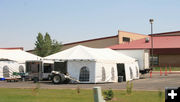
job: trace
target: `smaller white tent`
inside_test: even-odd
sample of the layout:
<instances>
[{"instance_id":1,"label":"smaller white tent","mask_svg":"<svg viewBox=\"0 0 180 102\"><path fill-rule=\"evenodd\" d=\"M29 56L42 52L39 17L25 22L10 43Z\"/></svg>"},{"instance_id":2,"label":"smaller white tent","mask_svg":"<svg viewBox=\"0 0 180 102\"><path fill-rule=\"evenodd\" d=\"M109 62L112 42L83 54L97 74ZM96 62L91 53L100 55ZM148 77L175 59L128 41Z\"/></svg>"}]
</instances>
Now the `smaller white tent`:
<instances>
[{"instance_id":1,"label":"smaller white tent","mask_svg":"<svg viewBox=\"0 0 180 102\"><path fill-rule=\"evenodd\" d=\"M0 58L8 59L16 61L19 63L25 63L25 61L30 60L38 60L42 59L42 58L36 55L23 51L18 49L19 50L8 50L0 49Z\"/></svg>"},{"instance_id":2,"label":"smaller white tent","mask_svg":"<svg viewBox=\"0 0 180 102\"><path fill-rule=\"evenodd\" d=\"M125 74L126 80L131 80L139 77L140 76L136 75L135 70L139 71L139 68L136 59L130 57L112 50L108 48L91 48L79 45L66 50L65 50L49 56L48 56L43 59L50 60L62 60L67 61L67 72L74 78L78 80L83 83L92 83L111 82L116 82L118 81L117 66L118 63L121 63L125 65ZM134 68L137 67L137 69Z\"/></svg>"},{"instance_id":3,"label":"smaller white tent","mask_svg":"<svg viewBox=\"0 0 180 102\"><path fill-rule=\"evenodd\" d=\"M20 66L21 70L23 68L25 72L25 62L29 60L41 60L42 58L36 55L23 51L19 49L17 50L10 50L0 49L0 59L8 59L12 61L10 61L1 61L0 66L3 66L5 63L10 66L13 66L13 62L15 67L17 63L18 64L20 65L18 65L19 67L16 67L18 71L19 69ZM9 63L11 62L11 64ZM2 69L1 67L0 69Z\"/></svg>"},{"instance_id":4,"label":"smaller white tent","mask_svg":"<svg viewBox=\"0 0 180 102\"><path fill-rule=\"evenodd\" d=\"M15 61L10 60L6 59L0 59L0 78L4 78L11 77L13 73L14 72L18 72L24 70L20 68L22 68L21 65L20 65Z\"/></svg>"}]
</instances>

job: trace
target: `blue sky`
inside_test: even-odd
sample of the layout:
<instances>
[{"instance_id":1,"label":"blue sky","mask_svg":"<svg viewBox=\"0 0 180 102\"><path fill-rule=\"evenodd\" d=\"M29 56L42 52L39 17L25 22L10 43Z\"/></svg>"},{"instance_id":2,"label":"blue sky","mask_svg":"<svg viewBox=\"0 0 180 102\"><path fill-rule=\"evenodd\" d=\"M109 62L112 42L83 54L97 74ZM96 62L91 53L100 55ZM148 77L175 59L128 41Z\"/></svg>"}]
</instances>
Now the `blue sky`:
<instances>
[{"instance_id":1,"label":"blue sky","mask_svg":"<svg viewBox=\"0 0 180 102\"><path fill-rule=\"evenodd\" d=\"M145 34L150 34L150 28L149 19L152 18L154 19L154 33L174 31L180 30L180 0L0 0L0 37L1 35L0 43L0 47L23 47L27 50L34 48L34 45L38 31L42 33L48 32L52 38L64 43L72 42L77 41L108 36L116 35L118 30L140 33Z\"/></svg>"}]
</instances>

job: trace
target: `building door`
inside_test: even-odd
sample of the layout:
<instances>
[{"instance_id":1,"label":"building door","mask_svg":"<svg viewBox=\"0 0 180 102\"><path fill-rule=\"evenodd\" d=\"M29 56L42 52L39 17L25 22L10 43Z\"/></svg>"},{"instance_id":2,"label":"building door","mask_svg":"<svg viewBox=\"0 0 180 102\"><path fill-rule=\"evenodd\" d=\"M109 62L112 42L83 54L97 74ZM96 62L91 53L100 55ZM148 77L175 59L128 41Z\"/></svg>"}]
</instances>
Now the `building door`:
<instances>
[{"instance_id":1,"label":"building door","mask_svg":"<svg viewBox=\"0 0 180 102\"><path fill-rule=\"evenodd\" d=\"M117 68L118 76L124 76L123 77L123 81L126 81L125 69L125 65L123 63L119 63L117 64ZM120 77L118 77L118 78L119 78Z\"/></svg>"}]
</instances>

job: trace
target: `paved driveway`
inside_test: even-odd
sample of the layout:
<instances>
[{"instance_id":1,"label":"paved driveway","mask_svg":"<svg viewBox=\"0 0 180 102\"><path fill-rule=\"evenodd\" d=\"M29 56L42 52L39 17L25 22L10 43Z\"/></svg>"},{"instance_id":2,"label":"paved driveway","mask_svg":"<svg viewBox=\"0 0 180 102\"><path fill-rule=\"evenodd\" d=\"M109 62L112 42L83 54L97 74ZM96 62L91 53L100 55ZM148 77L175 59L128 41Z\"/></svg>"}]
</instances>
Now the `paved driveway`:
<instances>
[{"instance_id":1,"label":"paved driveway","mask_svg":"<svg viewBox=\"0 0 180 102\"><path fill-rule=\"evenodd\" d=\"M145 77L145 79L134 80L133 83L134 86L133 87L134 90L160 90L158 89L164 90L165 87L180 87L180 74L170 74L167 76L159 76L159 74L153 74L152 78L149 78L149 74L148 73ZM39 83L40 87L40 88L49 89L65 89L63 88L70 89L76 89L78 87L85 89L91 89L96 86L100 86L103 88L101 89L106 89L110 88L115 89L126 89L126 82L118 83L114 83L96 84L63 84L55 85L48 81L43 81ZM38 85L30 81L26 82L2 82L1 80L0 84L0 88L34 88Z\"/></svg>"}]
</instances>

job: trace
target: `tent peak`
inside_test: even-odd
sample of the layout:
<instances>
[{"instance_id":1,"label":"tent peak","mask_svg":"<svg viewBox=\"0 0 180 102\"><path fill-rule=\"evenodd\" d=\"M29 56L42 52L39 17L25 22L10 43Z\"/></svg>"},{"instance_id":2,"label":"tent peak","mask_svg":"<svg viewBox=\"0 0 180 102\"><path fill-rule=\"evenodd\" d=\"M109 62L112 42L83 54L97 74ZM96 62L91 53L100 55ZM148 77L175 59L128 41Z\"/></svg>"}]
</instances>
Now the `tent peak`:
<instances>
[{"instance_id":1,"label":"tent peak","mask_svg":"<svg viewBox=\"0 0 180 102\"><path fill-rule=\"evenodd\" d=\"M50 55L46 57L43 58L45 59L49 59L54 60L52 59L61 60L90 60L101 61L108 60L106 61L122 62L128 62L126 61L130 62L135 61L135 59L131 57L125 55L112 50L113 49L105 48L92 48L81 45L78 45L76 46L63 51Z\"/></svg>"}]
</instances>

